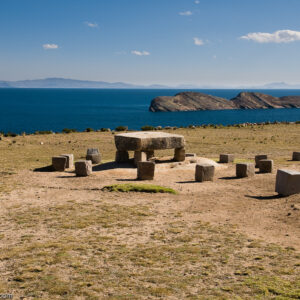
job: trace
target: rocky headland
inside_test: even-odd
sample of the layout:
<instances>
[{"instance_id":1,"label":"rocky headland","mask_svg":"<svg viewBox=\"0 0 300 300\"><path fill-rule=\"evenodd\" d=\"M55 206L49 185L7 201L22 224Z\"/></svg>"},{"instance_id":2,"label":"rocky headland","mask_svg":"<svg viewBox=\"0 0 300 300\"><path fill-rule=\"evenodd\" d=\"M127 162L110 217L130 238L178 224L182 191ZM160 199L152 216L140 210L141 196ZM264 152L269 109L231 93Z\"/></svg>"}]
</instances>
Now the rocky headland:
<instances>
[{"instance_id":1,"label":"rocky headland","mask_svg":"<svg viewBox=\"0 0 300 300\"><path fill-rule=\"evenodd\" d=\"M300 108L300 96L295 96L273 97L273 96L261 93L249 92L241 92L236 97L229 100L227 99L214 96L202 93L194 92L181 92L172 97L173 96L159 96L152 100L149 110L153 112L158 112L162 111L166 112L183 111L212 110L242 109L259 109L282 108Z\"/></svg>"}]
</instances>

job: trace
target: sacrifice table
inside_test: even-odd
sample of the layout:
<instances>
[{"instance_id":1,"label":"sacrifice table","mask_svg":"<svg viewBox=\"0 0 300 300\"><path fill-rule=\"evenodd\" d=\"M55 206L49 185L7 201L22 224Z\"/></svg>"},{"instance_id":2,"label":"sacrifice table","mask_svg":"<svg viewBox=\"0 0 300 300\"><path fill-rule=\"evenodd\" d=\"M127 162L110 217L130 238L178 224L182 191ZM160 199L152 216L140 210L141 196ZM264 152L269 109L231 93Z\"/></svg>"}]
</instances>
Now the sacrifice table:
<instances>
[{"instance_id":1,"label":"sacrifice table","mask_svg":"<svg viewBox=\"0 0 300 300\"><path fill-rule=\"evenodd\" d=\"M165 132L150 132L142 132L124 133L115 135L115 144L117 149L116 156L116 162L125 162L129 161L129 156L128 151L134 151L134 161L136 165L140 161L145 161L151 159L154 155L154 150L175 149L174 154L174 161L185 161L185 138L181 135L165 133Z\"/></svg>"}]
</instances>

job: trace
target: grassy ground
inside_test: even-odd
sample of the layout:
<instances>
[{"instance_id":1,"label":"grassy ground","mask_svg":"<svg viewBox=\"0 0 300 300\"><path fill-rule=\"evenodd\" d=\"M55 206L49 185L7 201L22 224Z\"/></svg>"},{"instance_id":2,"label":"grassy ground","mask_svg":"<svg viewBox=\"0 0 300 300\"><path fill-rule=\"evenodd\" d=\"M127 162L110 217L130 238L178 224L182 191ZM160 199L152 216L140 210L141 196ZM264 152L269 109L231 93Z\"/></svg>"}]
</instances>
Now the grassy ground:
<instances>
[{"instance_id":1,"label":"grassy ground","mask_svg":"<svg viewBox=\"0 0 300 300\"><path fill-rule=\"evenodd\" d=\"M131 200L131 193L110 193L99 191L84 191L80 201L72 199L72 192L63 199L57 200L60 191L50 191L43 188L43 193L52 200L43 202L43 195L39 200L11 202L6 198L12 190L20 189L26 191L27 186L21 186L16 180L15 174L24 169L32 169L49 165L51 156L66 153L74 153L76 159L84 158L87 147L99 147L104 161L114 160L114 146L112 133L90 133L22 136L13 138L3 138L0 142L0 203L1 207L0 216L0 293L13 293L15 297L22 296L28 299L232 299L300 299L300 254L291 247L285 248L250 238L237 232L234 227L224 224L215 226L202 222L196 212L191 213L171 207L167 210L160 209L160 205L172 198L175 204L179 195L137 193L135 204ZM235 153L238 161L248 161L259 153L270 154L277 164L289 165L292 151L299 151L300 137L300 125L285 125L280 124L249 128L195 129L177 129L174 133L183 134L187 141L187 151L203 156L216 159L221 152ZM172 154L168 150L162 154Z\"/></svg>"}]
</instances>

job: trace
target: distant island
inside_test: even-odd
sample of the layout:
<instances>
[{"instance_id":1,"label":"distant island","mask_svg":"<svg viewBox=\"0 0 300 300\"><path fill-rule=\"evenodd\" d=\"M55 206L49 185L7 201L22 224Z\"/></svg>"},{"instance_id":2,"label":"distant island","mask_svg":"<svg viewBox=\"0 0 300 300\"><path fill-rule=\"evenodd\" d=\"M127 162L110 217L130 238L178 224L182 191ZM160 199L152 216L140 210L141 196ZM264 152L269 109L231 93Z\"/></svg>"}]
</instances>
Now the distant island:
<instances>
[{"instance_id":1,"label":"distant island","mask_svg":"<svg viewBox=\"0 0 300 300\"><path fill-rule=\"evenodd\" d=\"M236 97L229 100L214 96L196 92L181 92L172 97L173 96L163 96L157 97L151 101L149 111L154 112L162 112L187 111L210 110L246 109L260 109L283 108L300 108L300 96L295 96L275 97L265 94L253 92L241 92Z\"/></svg>"},{"instance_id":2,"label":"distant island","mask_svg":"<svg viewBox=\"0 0 300 300\"><path fill-rule=\"evenodd\" d=\"M64 78L46 78L44 79L23 80L15 81L0 81L0 88L71 88L94 89L182 89L186 90L197 89L261 89L300 89L300 84L289 84L284 82L270 83L264 85L250 86L233 86L211 85L182 84L180 85L172 86L157 84L147 85L129 84L131 83L117 82L93 81L72 79Z\"/></svg>"}]
</instances>

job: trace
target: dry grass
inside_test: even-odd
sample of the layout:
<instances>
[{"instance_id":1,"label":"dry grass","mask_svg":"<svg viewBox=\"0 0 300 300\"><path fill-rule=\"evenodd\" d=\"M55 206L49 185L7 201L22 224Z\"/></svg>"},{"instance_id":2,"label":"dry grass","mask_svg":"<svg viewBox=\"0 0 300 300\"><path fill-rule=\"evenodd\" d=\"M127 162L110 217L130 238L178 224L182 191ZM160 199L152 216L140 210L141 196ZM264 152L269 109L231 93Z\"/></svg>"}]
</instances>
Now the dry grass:
<instances>
[{"instance_id":1,"label":"dry grass","mask_svg":"<svg viewBox=\"0 0 300 300\"><path fill-rule=\"evenodd\" d=\"M173 208L161 211L157 204L172 198L175 204L178 195L138 194L135 203L131 202L131 193L116 194L99 191L85 191L96 196L74 201L71 195L62 201L39 201L11 203L5 202L3 194L21 188L15 180L15 173L25 169L32 169L49 165L51 156L63 153L74 153L76 159L84 157L87 147L99 147L105 161L114 160L113 134L92 132L3 138L0 142L0 164L2 168L0 175L0 193L2 208L0 212L0 293L13 293L15 297L22 296L28 299L234 299L300 299L300 254L292 248L284 248L249 238L237 232L234 227L227 225L213 226L201 221L196 214ZM249 128L195 129L179 129L173 132L185 135L187 142L187 151L216 159L221 152L235 153L239 161L252 159L257 153L267 153L279 164L290 165L291 152L298 149L300 142L300 125L285 125L279 124Z\"/></svg>"}]
</instances>

